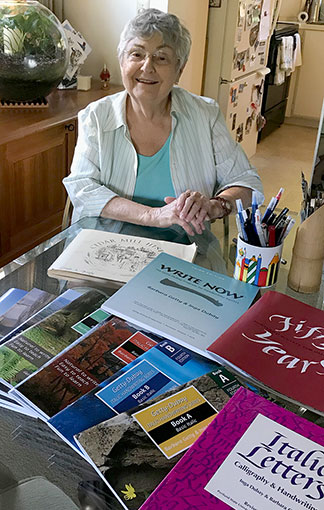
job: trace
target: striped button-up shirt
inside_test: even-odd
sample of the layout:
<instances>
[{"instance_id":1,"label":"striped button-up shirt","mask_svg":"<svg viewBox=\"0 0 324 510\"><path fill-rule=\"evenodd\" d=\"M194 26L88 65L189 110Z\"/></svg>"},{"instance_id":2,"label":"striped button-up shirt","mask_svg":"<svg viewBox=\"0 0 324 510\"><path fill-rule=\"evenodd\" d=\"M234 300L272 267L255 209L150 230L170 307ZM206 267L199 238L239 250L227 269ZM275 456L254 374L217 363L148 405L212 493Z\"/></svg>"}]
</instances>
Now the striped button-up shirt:
<instances>
[{"instance_id":1,"label":"striped button-up shirt","mask_svg":"<svg viewBox=\"0 0 324 510\"><path fill-rule=\"evenodd\" d=\"M226 126L218 105L214 100L197 96L175 86L172 91L171 113L172 117L172 129L170 145L170 165L171 177L176 196L188 189L200 192L209 198L232 186L244 186L256 190L260 204L263 199L261 182L256 171L250 164L240 145L233 141ZM70 175L63 180L74 207L73 222L85 216L99 216L106 203L116 196L132 199L136 181L137 169L137 153L131 141L126 121L126 102L127 92L123 91L96 101L80 112L78 118L79 134ZM121 230L122 222L111 220L110 230L117 232Z\"/></svg>"}]
</instances>

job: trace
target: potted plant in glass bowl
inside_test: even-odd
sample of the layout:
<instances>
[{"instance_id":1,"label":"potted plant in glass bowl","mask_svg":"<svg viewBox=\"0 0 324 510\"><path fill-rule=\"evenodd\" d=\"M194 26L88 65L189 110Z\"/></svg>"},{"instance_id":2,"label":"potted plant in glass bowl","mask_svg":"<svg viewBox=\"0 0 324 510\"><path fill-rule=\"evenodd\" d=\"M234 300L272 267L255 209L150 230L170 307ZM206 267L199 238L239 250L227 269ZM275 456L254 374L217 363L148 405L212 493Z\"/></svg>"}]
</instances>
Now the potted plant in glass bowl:
<instances>
[{"instance_id":1,"label":"potted plant in glass bowl","mask_svg":"<svg viewBox=\"0 0 324 510\"><path fill-rule=\"evenodd\" d=\"M35 0L0 0L0 99L8 101L27 101L45 97L61 80L67 68L69 56L67 39L64 31L59 21L51 11Z\"/></svg>"}]
</instances>

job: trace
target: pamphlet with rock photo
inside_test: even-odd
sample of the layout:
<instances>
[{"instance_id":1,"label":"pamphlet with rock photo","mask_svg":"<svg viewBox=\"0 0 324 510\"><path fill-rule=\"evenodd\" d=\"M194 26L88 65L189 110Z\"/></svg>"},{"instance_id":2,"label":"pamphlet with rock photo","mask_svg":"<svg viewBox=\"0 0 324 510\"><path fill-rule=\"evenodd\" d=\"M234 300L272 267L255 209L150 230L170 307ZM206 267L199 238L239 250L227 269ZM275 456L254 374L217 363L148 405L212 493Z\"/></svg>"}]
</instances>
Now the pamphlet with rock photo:
<instances>
[{"instance_id":1,"label":"pamphlet with rock photo","mask_svg":"<svg viewBox=\"0 0 324 510\"><path fill-rule=\"evenodd\" d=\"M148 402L101 423L77 435L77 442L95 464L108 484L126 508L130 510L138 509L213 419L240 386L239 382L224 367L220 366L214 370L170 391Z\"/></svg>"}]
</instances>

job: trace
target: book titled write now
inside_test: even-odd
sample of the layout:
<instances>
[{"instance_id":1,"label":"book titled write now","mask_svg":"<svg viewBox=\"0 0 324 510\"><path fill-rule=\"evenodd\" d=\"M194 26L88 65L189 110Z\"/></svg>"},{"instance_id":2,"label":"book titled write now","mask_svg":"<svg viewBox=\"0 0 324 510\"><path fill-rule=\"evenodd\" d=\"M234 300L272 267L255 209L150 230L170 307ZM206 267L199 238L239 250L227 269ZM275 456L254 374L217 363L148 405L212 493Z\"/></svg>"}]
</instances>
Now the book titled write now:
<instances>
[{"instance_id":1,"label":"book titled write now","mask_svg":"<svg viewBox=\"0 0 324 510\"><path fill-rule=\"evenodd\" d=\"M324 429L268 401L244 388L240 388L140 508L140 510L272 510L276 509L287 510L323 510L324 503Z\"/></svg>"},{"instance_id":2,"label":"book titled write now","mask_svg":"<svg viewBox=\"0 0 324 510\"><path fill-rule=\"evenodd\" d=\"M324 311L320 310L280 293L273 291L268 291L255 304L212 344L208 347L208 351L214 354L217 360L222 360L231 366L234 370L238 369L261 383L309 408L324 412Z\"/></svg>"},{"instance_id":3,"label":"book titled write now","mask_svg":"<svg viewBox=\"0 0 324 510\"><path fill-rule=\"evenodd\" d=\"M244 283L222 274L217 273L165 253L161 253L101 306L104 310L130 321L139 327L146 328L200 354L212 358L211 354L205 349L238 318L246 311L256 297L259 288Z\"/></svg>"}]
</instances>

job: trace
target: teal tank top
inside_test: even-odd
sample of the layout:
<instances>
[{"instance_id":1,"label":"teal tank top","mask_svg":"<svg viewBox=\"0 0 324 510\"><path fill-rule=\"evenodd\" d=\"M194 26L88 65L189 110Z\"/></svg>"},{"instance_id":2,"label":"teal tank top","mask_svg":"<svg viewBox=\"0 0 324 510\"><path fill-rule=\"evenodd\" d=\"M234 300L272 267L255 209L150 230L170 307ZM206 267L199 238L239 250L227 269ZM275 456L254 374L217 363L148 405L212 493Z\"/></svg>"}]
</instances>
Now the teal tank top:
<instances>
[{"instance_id":1,"label":"teal tank top","mask_svg":"<svg viewBox=\"0 0 324 510\"><path fill-rule=\"evenodd\" d=\"M152 207L161 207L165 205L164 198L167 196L175 197L175 191L171 180L170 159L170 145L171 133L163 146L157 153L152 156L144 156L137 153L138 163L137 177L133 197L133 201ZM162 240L177 242L184 244L189 244L190 242L188 237L184 231L182 233L169 228L146 227L145 230L148 236ZM124 223L120 233L128 235L136 235L143 236L142 228L128 223Z\"/></svg>"},{"instance_id":2,"label":"teal tank top","mask_svg":"<svg viewBox=\"0 0 324 510\"><path fill-rule=\"evenodd\" d=\"M167 140L160 150L152 156L144 156L137 153L138 163L138 167L135 188L133 197L133 201L152 207L160 207L165 205L164 197L169 196L175 196L175 193L171 178L170 163L170 151L169 153L171 133Z\"/></svg>"}]
</instances>

